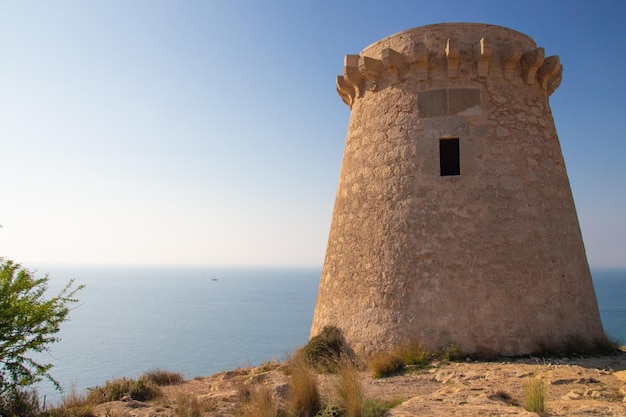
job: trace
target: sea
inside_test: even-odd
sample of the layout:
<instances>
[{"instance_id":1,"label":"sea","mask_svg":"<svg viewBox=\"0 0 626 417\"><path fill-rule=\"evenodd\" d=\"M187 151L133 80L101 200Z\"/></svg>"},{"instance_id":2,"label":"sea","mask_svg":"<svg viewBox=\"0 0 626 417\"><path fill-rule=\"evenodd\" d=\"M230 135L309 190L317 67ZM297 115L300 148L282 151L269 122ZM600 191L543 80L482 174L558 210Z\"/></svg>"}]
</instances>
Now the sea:
<instances>
[{"instance_id":1,"label":"sea","mask_svg":"<svg viewBox=\"0 0 626 417\"><path fill-rule=\"evenodd\" d=\"M106 267L68 267L52 266L38 271L48 273L50 294L57 294L70 279L85 287L77 295L79 302L73 305L69 320L61 325L58 343L50 345L50 350L34 357L38 360L54 364L51 373L66 391L70 389L82 394L90 387L102 385L108 380L122 377L135 378L148 371L162 369L181 373L186 379L209 375L238 367L255 366L270 360L282 360L307 342L322 268L310 268ZM626 270L594 269L592 273L602 321L608 335L626 346ZM62 394L45 380L37 386L40 398L51 404L60 402Z\"/></svg>"}]
</instances>

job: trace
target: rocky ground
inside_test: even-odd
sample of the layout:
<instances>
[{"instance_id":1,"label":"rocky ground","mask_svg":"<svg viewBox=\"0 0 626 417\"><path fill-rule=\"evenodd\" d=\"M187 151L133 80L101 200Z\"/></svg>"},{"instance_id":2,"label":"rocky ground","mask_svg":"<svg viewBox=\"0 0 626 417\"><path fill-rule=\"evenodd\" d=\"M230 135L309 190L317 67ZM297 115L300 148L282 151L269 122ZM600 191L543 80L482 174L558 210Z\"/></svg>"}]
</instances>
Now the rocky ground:
<instances>
[{"instance_id":1,"label":"rocky ground","mask_svg":"<svg viewBox=\"0 0 626 417\"><path fill-rule=\"evenodd\" d=\"M434 365L428 369L411 371L388 378L374 379L366 372L362 372L362 383L366 398L382 401L394 400L402 402L387 413L388 417L429 416L462 416L466 417L507 416L536 416L537 414L525 411L521 405L524 401L524 383L530 376L543 378L547 393L547 416L626 416L626 355L606 357L570 358L547 360L532 358L486 362L468 361ZM218 373L209 377L197 378L179 385L164 387L165 398L146 403L131 400L111 402L99 405L95 410L98 417L165 417L177 415L176 408L185 400L196 398L203 406L205 416L228 417L236 415L242 385L263 384L271 388L278 399L284 398L287 391L287 379L280 366L269 371L267 366ZM318 375L321 395L330 403L335 403L336 375Z\"/></svg>"}]
</instances>

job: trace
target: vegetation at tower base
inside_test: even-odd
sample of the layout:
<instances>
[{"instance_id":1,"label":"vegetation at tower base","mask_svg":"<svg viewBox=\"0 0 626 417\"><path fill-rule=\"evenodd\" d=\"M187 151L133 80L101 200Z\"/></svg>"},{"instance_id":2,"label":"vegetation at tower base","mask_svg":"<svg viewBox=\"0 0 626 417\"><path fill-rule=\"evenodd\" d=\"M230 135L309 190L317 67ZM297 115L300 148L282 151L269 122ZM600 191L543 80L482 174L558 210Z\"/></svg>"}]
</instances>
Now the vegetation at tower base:
<instances>
[{"instance_id":1,"label":"vegetation at tower base","mask_svg":"<svg viewBox=\"0 0 626 417\"><path fill-rule=\"evenodd\" d=\"M312 366L326 372L336 372L342 359L349 355L346 349L344 337L340 329L334 326L325 326L319 334L311 338L307 344L302 349L299 354L303 355L308 363Z\"/></svg>"},{"instance_id":2,"label":"vegetation at tower base","mask_svg":"<svg viewBox=\"0 0 626 417\"><path fill-rule=\"evenodd\" d=\"M60 329L60 324L67 320L71 304L76 302L75 295L83 286L74 287L71 279L58 295L47 299L48 275L36 279L33 272L8 259L0 258L0 414L5 415L9 414L4 408L11 410L11 414L16 414L16 410L28 408L36 399L36 395L24 390L45 378L49 380L60 390L59 383L49 374L52 364L39 362L29 357L34 352L42 352L49 349L49 345L59 340L56 335Z\"/></svg>"}]
</instances>

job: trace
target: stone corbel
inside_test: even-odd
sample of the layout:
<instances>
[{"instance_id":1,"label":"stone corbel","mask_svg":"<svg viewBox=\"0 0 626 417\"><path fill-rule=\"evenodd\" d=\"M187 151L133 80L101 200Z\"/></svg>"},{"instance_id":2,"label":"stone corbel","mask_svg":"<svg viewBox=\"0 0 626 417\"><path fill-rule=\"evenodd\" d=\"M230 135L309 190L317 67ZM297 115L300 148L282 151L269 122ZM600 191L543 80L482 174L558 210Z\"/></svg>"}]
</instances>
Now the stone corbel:
<instances>
[{"instance_id":1,"label":"stone corbel","mask_svg":"<svg viewBox=\"0 0 626 417\"><path fill-rule=\"evenodd\" d=\"M358 67L359 55L346 55L344 59L344 68L343 77L346 82L352 85L356 95L360 96L361 94L364 78L360 71Z\"/></svg>"},{"instance_id":2,"label":"stone corbel","mask_svg":"<svg viewBox=\"0 0 626 417\"><path fill-rule=\"evenodd\" d=\"M364 56L360 56L358 62L358 67L361 73L366 79L365 86L366 90L375 91L377 87L378 79L380 75L382 68L382 61L372 58Z\"/></svg>"},{"instance_id":3,"label":"stone corbel","mask_svg":"<svg viewBox=\"0 0 626 417\"><path fill-rule=\"evenodd\" d=\"M545 53L544 48L538 48L522 55L521 61L522 72L522 76L525 83L530 85L534 84L536 76L537 71L544 61L544 57Z\"/></svg>"},{"instance_id":4,"label":"stone corbel","mask_svg":"<svg viewBox=\"0 0 626 417\"><path fill-rule=\"evenodd\" d=\"M545 58L543 63L540 67L537 72L537 78L541 86L545 90L547 90L547 86L550 79L559 71L560 67L560 60L558 56L552 56Z\"/></svg>"},{"instance_id":5,"label":"stone corbel","mask_svg":"<svg viewBox=\"0 0 626 417\"><path fill-rule=\"evenodd\" d=\"M479 42L475 45L474 49L474 53L477 61L477 72L479 77L488 77L488 69L489 61L493 53L493 49L490 43L485 40L485 38L481 38Z\"/></svg>"},{"instance_id":6,"label":"stone corbel","mask_svg":"<svg viewBox=\"0 0 626 417\"><path fill-rule=\"evenodd\" d=\"M546 90L548 95L552 95L553 92L559 87L562 80L563 69L563 65L559 65L558 71L551 77L548 80L547 86Z\"/></svg>"},{"instance_id":7,"label":"stone corbel","mask_svg":"<svg viewBox=\"0 0 626 417\"><path fill-rule=\"evenodd\" d=\"M390 48L386 48L382 50L382 61L383 65L387 68L393 68L397 70L403 70L406 66L406 61L404 55Z\"/></svg>"},{"instance_id":8,"label":"stone corbel","mask_svg":"<svg viewBox=\"0 0 626 417\"><path fill-rule=\"evenodd\" d=\"M447 72L449 78L454 78L458 77L459 60L460 52L460 44L459 40L455 38L447 39L446 47L445 51L447 59Z\"/></svg>"},{"instance_id":9,"label":"stone corbel","mask_svg":"<svg viewBox=\"0 0 626 417\"><path fill-rule=\"evenodd\" d=\"M336 85L337 91L343 102L351 108L355 98L356 92L352 84L345 79L345 76L337 76Z\"/></svg>"},{"instance_id":10,"label":"stone corbel","mask_svg":"<svg viewBox=\"0 0 626 417\"><path fill-rule=\"evenodd\" d=\"M428 79L428 57L429 53L427 48L423 42L418 42L413 45L413 49L409 53L409 60L416 65L416 79L419 81L424 81Z\"/></svg>"},{"instance_id":11,"label":"stone corbel","mask_svg":"<svg viewBox=\"0 0 626 417\"><path fill-rule=\"evenodd\" d=\"M504 77L507 80L512 80L518 63L522 55L521 49L515 46L510 48L506 50L502 53L502 62Z\"/></svg>"},{"instance_id":12,"label":"stone corbel","mask_svg":"<svg viewBox=\"0 0 626 417\"><path fill-rule=\"evenodd\" d=\"M396 82L400 80L402 71L406 68L406 60L404 55L390 48L386 48L382 50L382 63L385 68L394 76Z\"/></svg>"}]
</instances>

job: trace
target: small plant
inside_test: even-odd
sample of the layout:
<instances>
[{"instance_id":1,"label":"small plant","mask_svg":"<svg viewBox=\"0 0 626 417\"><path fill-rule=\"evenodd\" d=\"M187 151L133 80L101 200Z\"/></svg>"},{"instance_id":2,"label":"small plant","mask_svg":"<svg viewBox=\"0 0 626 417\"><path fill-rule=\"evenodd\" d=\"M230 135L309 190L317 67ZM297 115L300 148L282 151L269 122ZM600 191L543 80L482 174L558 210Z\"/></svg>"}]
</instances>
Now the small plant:
<instances>
[{"instance_id":1,"label":"small plant","mask_svg":"<svg viewBox=\"0 0 626 417\"><path fill-rule=\"evenodd\" d=\"M380 352L372 356L368 361L368 366L371 371L374 378L383 378L398 373L404 369L404 363L399 357L394 354L387 352Z\"/></svg>"},{"instance_id":2,"label":"small plant","mask_svg":"<svg viewBox=\"0 0 626 417\"><path fill-rule=\"evenodd\" d=\"M337 371L340 359L345 350L345 341L343 336L341 330L333 326L325 326L319 334L310 339L308 343L303 347L301 351L311 365L323 371L332 373Z\"/></svg>"},{"instance_id":3,"label":"small plant","mask_svg":"<svg viewBox=\"0 0 626 417\"><path fill-rule=\"evenodd\" d=\"M62 400L58 407L48 411L47 415L51 417L93 417L94 413L93 410L94 406L88 399L86 395L78 394L74 386L72 386L68 392L62 396Z\"/></svg>"},{"instance_id":4,"label":"small plant","mask_svg":"<svg viewBox=\"0 0 626 417\"><path fill-rule=\"evenodd\" d=\"M23 417L30 417L38 414L41 409L40 402L36 391L32 390L27 390L15 388L0 394L0 416Z\"/></svg>"},{"instance_id":5,"label":"small plant","mask_svg":"<svg viewBox=\"0 0 626 417\"><path fill-rule=\"evenodd\" d=\"M261 385L257 385L255 386L242 388L240 391L244 395L241 395L242 401L238 414L239 417L281 417L281 411L273 396L271 391L267 386ZM183 417L196 417L194 416L180 416Z\"/></svg>"},{"instance_id":6,"label":"small plant","mask_svg":"<svg viewBox=\"0 0 626 417\"><path fill-rule=\"evenodd\" d=\"M460 351L459 346L454 343L453 343L449 345L442 351L441 356L442 361L446 362L455 361L459 359L461 354Z\"/></svg>"},{"instance_id":7,"label":"small plant","mask_svg":"<svg viewBox=\"0 0 626 417\"><path fill-rule=\"evenodd\" d=\"M412 344L407 344L400 348L395 351L395 355L399 357L405 365L417 365L421 367L427 366L433 358L432 352L427 349L422 343L416 343Z\"/></svg>"},{"instance_id":8,"label":"small plant","mask_svg":"<svg viewBox=\"0 0 626 417\"><path fill-rule=\"evenodd\" d=\"M539 413L545 413L546 409L545 399L546 401L546 390L543 381L537 377L530 377L526 379L524 386L525 390L525 396L524 407L527 411Z\"/></svg>"},{"instance_id":9,"label":"small plant","mask_svg":"<svg viewBox=\"0 0 626 417\"><path fill-rule=\"evenodd\" d=\"M293 416L304 417L313 417L321 409L321 401L316 377L310 368L308 363L296 357L290 361L289 366L290 379L289 384L289 407Z\"/></svg>"},{"instance_id":10,"label":"small plant","mask_svg":"<svg viewBox=\"0 0 626 417\"><path fill-rule=\"evenodd\" d=\"M316 417L341 417L342 415L342 409L336 406L331 405L327 405L324 409L320 410L315 416Z\"/></svg>"},{"instance_id":11,"label":"small plant","mask_svg":"<svg viewBox=\"0 0 626 417\"><path fill-rule=\"evenodd\" d=\"M402 402L401 400L382 402L380 402L368 399L364 401L363 408L363 417L384 417L387 411L394 407Z\"/></svg>"},{"instance_id":12,"label":"small plant","mask_svg":"<svg viewBox=\"0 0 626 417\"><path fill-rule=\"evenodd\" d=\"M90 388L87 399L94 404L98 404L106 402L119 400L125 396L130 396L133 400L146 401L162 397L162 392L160 387L153 381L145 377L141 377L138 379L129 379L123 378L107 381L103 387L99 387Z\"/></svg>"},{"instance_id":13,"label":"small plant","mask_svg":"<svg viewBox=\"0 0 626 417\"><path fill-rule=\"evenodd\" d=\"M265 361L260 364L258 368L259 372L268 372L274 370L280 366L280 363L276 360L274 359L270 359L272 360Z\"/></svg>"},{"instance_id":14,"label":"small plant","mask_svg":"<svg viewBox=\"0 0 626 417\"><path fill-rule=\"evenodd\" d=\"M214 411L218 408L216 407L215 403L204 403L200 402L196 396L188 394L184 394L180 393L176 398L176 412L175 417L201 417L205 412Z\"/></svg>"},{"instance_id":15,"label":"small plant","mask_svg":"<svg viewBox=\"0 0 626 417\"><path fill-rule=\"evenodd\" d=\"M587 355L592 355L607 356L624 354L620 347L620 343L606 336L604 336L591 340L582 337L578 335L569 336L566 340L560 342L546 343L541 343L533 354L540 357L555 357Z\"/></svg>"},{"instance_id":16,"label":"small plant","mask_svg":"<svg viewBox=\"0 0 626 417\"><path fill-rule=\"evenodd\" d=\"M155 369L145 373L141 376L154 382L157 386L177 385L184 382L184 378L182 374L161 369Z\"/></svg>"},{"instance_id":17,"label":"small plant","mask_svg":"<svg viewBox=\"0 0 626 417\"><path fill-rule=\"evenodd\" d=\"M340 405L344 410L343 417L361 417L363 413L363 408L364 398L363 391L357 370L351 363L344 362L339 369L339 379L337 387L337 391L340 401Z\"/></svg>"}]
</instances>

